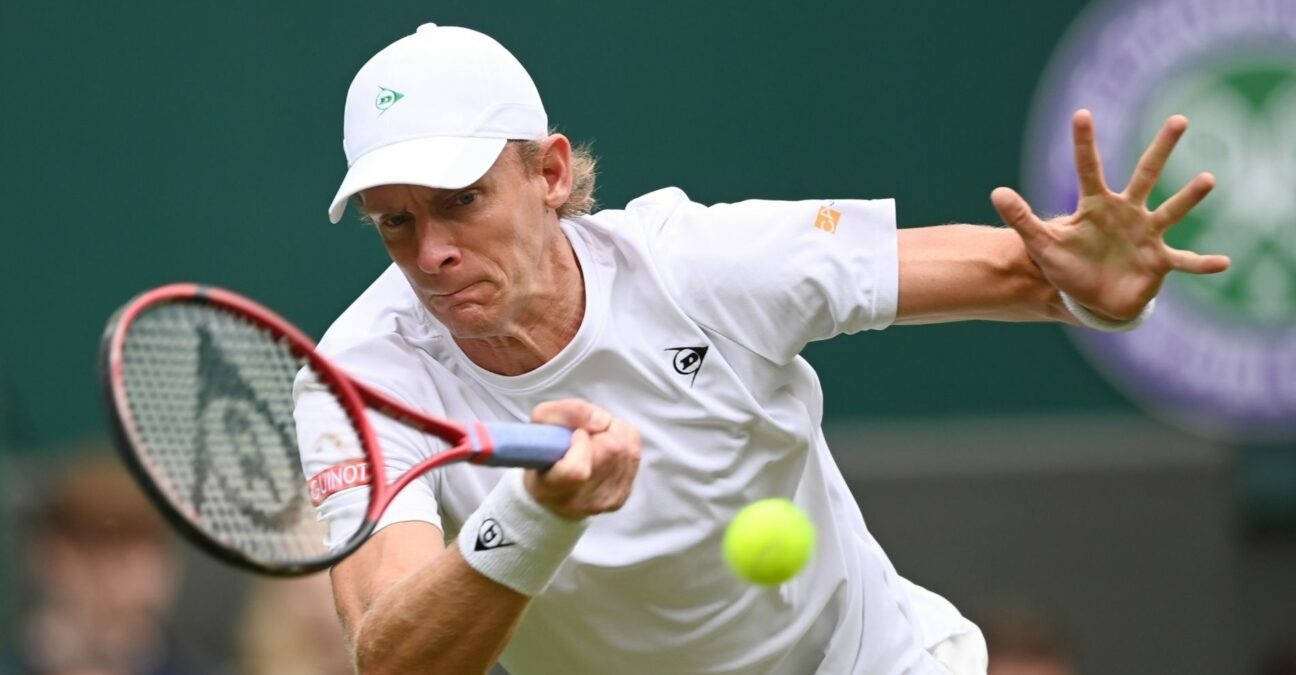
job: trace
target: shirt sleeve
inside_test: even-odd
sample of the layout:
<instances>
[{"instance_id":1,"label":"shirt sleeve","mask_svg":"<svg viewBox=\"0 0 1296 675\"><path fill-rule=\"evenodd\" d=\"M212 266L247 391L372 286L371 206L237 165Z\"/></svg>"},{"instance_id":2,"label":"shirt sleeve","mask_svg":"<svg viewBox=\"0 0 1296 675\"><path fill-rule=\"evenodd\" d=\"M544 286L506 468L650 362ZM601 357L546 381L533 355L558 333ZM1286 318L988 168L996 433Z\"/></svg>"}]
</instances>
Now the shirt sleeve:
<instances>
[{"instance_id":1,"label":"shirt sleeve","mask_svg":"<svg viewBox=\"0 0 1296 675\"><path fill-rule=\"evenodd\" d=\"M363 453L353 427L333 395L308 372L298 373L294 388L294 416L303 471L308 480L326 470L363 459ZM440 441L371 410L366 414L379 446L388 483L403 474L423 459L442 449ZM317 506L318 519L328 527L325 544L332 551L338 550L361 525L369 502L370 488L361 486L345 488L331 494ZM379 519L375 532L395 522L424 521L443 529L435 492L434 471L412 481L398 493ZM334 357L352 373L363 370L363 360L382 358L361 346L348 350L352 356L363 354L362 360ZM403 398L396 392L383 390L396 398Z\"/></svg>"},{"instance_id":2,"label":"shirt sleeve","mask_svg":"<svg viewBox=\"0 0 1296 675\"><path fill-rule=\"evenodd\" d=\"M669 187L632 201L626 209L645 229L655 266L678 304L696 322L776 362L788 363L811 341L864 330L885 328L895 320L898 300L898 260L894 200L865 200L747 201L706 206L691 202L682 191Z\"/></svg>"}]
</instances>

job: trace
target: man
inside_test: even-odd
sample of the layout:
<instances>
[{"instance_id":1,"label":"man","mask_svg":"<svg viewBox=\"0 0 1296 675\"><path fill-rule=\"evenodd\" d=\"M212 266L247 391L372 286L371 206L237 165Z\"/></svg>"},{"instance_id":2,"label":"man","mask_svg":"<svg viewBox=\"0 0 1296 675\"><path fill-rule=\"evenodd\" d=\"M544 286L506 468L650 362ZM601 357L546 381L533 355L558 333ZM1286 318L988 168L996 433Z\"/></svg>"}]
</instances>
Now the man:
<instances>
[{"instance_id":1,"label":"man","mask_svg":"<svg viewBox=\"0 0 1296 675\"><path fill-rule=\"evenodd\" d=\"M798 353L808 341L890 325L968 319L1080 321L1116 330L1137 324L1169 271L1221 272L1228 260L1169 249L1160 236L1208 193L1213 179L1204 173L1154 213L1144 203L1186 120L1169 119L1122 194L1105 188L1087 112L1075 118L1076 151L1082 194L1076 214L1043 223L1013 190L998 188L991 200L1012 229L954 226L896 230L892 201L747 202L703 208L674 188L647 194L622 209L585 214L593 184L591 161L554 133L526 70L501 46L479 32L429 25L387 47L362 67L347 94L344 146L350 167L329 212L335 223L353 199L378 232L394 263L333 325L319 347L355 375L414 406L459 419L539 420L575 429L569 454L546 473L453 465L417 480L395 500L370 542L331 571L335 597L362 672L481 672L499 658L512 673L810 673L968 672L986 668L981 634L943 599L901 579L868 532L823 439L819 381ZM752 587L731 576L720 559L720 533L739 507L771 495L791 498L819 527L819 545L806 571L778 588ZM306 472L313 474L342 459L312 441L332 424L322 396L304 387L298 392L297 419ZM427 439L393 422L378 429L390 472L401 472L435 449ZM366 502L363 490L334 493L319 508L335 545L353 531Z\"/></svg>"}]
</instances>

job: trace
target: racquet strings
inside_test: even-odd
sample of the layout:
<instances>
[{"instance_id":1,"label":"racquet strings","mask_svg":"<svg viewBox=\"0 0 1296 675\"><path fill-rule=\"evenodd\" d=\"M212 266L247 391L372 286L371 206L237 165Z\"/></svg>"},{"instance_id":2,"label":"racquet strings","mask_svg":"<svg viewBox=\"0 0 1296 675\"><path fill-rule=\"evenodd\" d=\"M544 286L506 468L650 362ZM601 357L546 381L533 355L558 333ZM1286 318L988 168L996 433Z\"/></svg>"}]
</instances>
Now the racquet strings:
<instances>
[{"instance_id":1,"label":"racquet strings","mask_svg":"<svg viewBox=\"0 0 1296 675\"><path fill-rule=\"evenodd\" d=\"M299 453L293 414L293 382L308 361L294 354L285 341L239 315L199 302L170 302L148 308L129 325L123 345L123 382L137 434L135 451L162 494L183 518L220 545L263 564L282 565L319 559L329 554L324 542L325 531L310 501ZM336 441L362 456L354 430L348 425Z\"/></svg>"}]
</instances>

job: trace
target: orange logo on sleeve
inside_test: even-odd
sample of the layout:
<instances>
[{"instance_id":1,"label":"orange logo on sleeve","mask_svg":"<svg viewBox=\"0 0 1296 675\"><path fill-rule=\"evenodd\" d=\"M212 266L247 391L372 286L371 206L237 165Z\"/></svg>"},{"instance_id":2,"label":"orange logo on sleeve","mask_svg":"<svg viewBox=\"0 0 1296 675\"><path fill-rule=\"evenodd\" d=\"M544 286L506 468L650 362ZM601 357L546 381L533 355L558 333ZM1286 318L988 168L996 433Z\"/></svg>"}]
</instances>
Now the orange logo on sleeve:
<instances>
[{"instance_id":1,"label":"orange logo on sleeve","mask_svg":"<svg viewBox=\"0 0 1296 675\"><path fill-rule=\"evenodd\" d=\"M840 211L833 209L826 205L820 207L814 224L815 227L830 233L835 233L842 215Z\"/></svg>"}]
</instances>

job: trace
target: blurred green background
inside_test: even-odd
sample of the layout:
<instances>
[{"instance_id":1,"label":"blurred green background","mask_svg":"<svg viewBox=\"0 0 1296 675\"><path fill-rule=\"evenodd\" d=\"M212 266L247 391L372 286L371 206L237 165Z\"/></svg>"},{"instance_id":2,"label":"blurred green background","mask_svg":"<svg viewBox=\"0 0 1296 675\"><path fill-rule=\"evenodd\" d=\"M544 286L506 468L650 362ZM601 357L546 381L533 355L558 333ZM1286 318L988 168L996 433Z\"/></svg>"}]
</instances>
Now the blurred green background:
<instances>
[{"instance_id":1,"label":"blurred green background","mask_svg":"<svg viewBox=\"0 0 1296 675\"><path fill-rule=\"evenodd\" d=\"M611 209L655 188L676 184L704 204L752 198L896 197L901 226L998 222L987 196L998 185L1018 186L1027 115L1050 54L1087 2L659 2L421 2L323 3L10 1L0 4L0 69L7 94L0 99L6 217L0 227L0 426L1 548L23 547L25 521L51 468L65 468L104 432L95 367L99 333L113 310L143 288L182 279L219 284L256 298L317 336L388 263L375 234L353 218L331 226L324 211L346 168L341 146L342 107L349 80L369 55L426 21L479 28L515 52L536 81L553 123L577 142L590 142L601 160L598 201ZM1290 534L1296 454L1289 446L1239 447L1198 439L1154 422L1097 375L1059 326L966 323L894 329L812 345L807 351L825 387L828 436L872 530L902 573L944 594L978 621L1020 605L1054 623L1084 673L1249 673L1274 644L1292 641L1296 545L1256 533L1255 522L1274 520ZM186 582L168 631L199 661L226 664L246 579L186 551ZM0 563L0 631L20 641L21 608L31 601L23 570L43 562L14 555Z\"/></svg>"},{"instance_id":2,"label":"blurred green background","mask_svg":"<svg viewBox=\"0 0 1296 675\"><path fill-rule=\"evenodd\" d=\"M1081 2L999 3L995 7L945 2L885 3L528 3L102 3L8 2L1 8L7 96L0 102L9 217L0 231L4 281L0 312L11 329L0 332L0 363L11 444L22 449L100 430L95 369L96 341L109 314L132 294L161 282L192 280L228 286L276 308L316 336L385 265L378 239L352 218L332 227L324 211L346 167L341 149L341 112L349 78L372 53L425 21L483 29L514 51L534 76L553 122L574 140L591 142L602 163L599 203L612 208L654 188L678 184L700 203L752 198L896 197L902 226L997 221L987 196L996 185L1016 185L1026 111L1045 60ZM871 417L1129 408L1080 360L1059 327L965 324L890 331L811 347L826 391L829 416Z\"/></svg>"}]
</instances>

